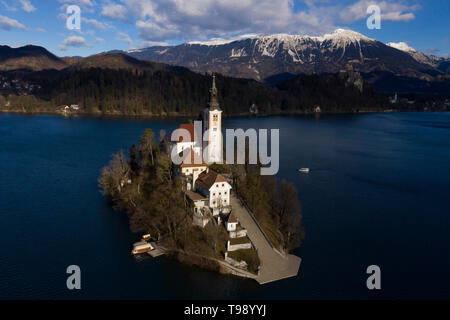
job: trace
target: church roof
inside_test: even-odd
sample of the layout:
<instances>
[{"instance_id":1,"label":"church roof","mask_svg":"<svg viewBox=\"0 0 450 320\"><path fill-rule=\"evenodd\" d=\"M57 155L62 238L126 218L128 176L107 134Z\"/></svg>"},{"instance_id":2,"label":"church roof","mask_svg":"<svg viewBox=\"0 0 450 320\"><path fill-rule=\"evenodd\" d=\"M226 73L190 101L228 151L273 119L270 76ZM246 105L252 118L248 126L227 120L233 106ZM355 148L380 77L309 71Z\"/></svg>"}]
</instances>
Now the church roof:
<instances>
[{"instance_id":1,"label":"church roof","mask_svg":"<svg viewBox=\"0 0 450 320\"><path fill-rule=\"evenodd\" d=\"M209 109L212 110L220 110L219 104L218 101L218 93L216 85L216 77L214 74L213 77L212 87L210 90L210 96Z\"/></svg>"},{"instance_id":2,"label":"church roof","mask_svg":"<svg viewBox=\"0 0 450 320\"><path fill-rule=\"evenodd\" d=\"M208 173L204 172L199 175L196 181L196 184L208 190L212 187L214 183L226 182L228 183L226 179L223 176L212 170L208 170L210 171Z\"/></svg>"},{"instance_id":3,"label":"church roof","mask_svg":"<svg viewBox=\"0 0 450 320\"><path fill-rule=\"evenodd\" d=\"M201 154L199 155L200 154L195 155L195 153L191 149L189 153L184 159L182 164L181 165L182 168L187 167L198 167L207 166ZM189 160L191 161L186 161Z\"/></svg>"},{"instance_id":4,"label":"church roof","mask_svg":"<svg viewBox=\"0 0 450 320\"><path fill-rule=\"evenodd\" d=\"M204 196L198 193L194 192L190 190L188 190L187 192L186 190L186 195L190 200L195 201L207 200L207 197Z\"/></svg>"},{"instance_id":5,"label":"church roof","mask_svg":"<svg viewBox=\"0 0 450 320\"><path fill-rule=\"evenodd\" d=\"M191 140L183 141L183 137L179 137L177 141L173 141L175 142L192 142L196 141L194 139L195 136L194 135L195 128L193 123L189 123L185 124L180 124L179 128L177 129L184 129L188 131L190 135L190 139Z\"/></svg>"}]
</instances>

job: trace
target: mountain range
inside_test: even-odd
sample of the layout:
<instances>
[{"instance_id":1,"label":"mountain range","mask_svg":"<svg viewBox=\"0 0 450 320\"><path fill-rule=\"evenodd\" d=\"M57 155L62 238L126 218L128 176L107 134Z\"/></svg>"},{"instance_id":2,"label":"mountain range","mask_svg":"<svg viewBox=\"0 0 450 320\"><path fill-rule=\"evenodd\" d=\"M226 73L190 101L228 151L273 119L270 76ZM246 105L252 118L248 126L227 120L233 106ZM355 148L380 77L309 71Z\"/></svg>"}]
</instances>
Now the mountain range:
<instances>
[{"instance_id":1,"label":"mountain range","mask_svg":"<svg viewBox=\"0 0 450 320\"><path fill-rule=\"evenodd\" d=\"M351 67L363 73L380 72L388 72L395 75L415 78L430 81L447 74L449 59L440 58L422 53L411 48L404 43L397 44L393 43L386 44L350 30L338 29L332 33L317 37L281 34L266 36L253 36L248 38L235 40L218 39L202 42L192 42L174 46L160 46L123 52L138 59L153 61L182 66L198 72L218 72L225 75L262 81L281 74L288 74L336 73L343 69Z\"/></svg>"},{"instance_id":2,"label":"mountain range","mask_svg":"<svg viewBox=\"0 0 450 320\"><path fill-rule=\"evenodd\" d=\"M39 71L48 69L65 70L83 69L93 67L119 69L155 70L165 68L169 65L185 67L195 72L204 73L217 72L230 77L251 79L272 84L276 84L300 74L333 74L345 70L355 70L360 72L364 79L383 91L416 92L433 93L445 91L450 81L450 60L422 53L402 42L385 44L348 29L338 29L331 33L320 36L307 36L280 34L265 36L251 36L232 39L214 39L202 42L191 42L174 46L160 46L124 51L116 50L87 57L58 57L41 47L30 45L18 48L11 48L7 46L0 46L0 71L23 70Z\"/></svg>"}]
</instances>

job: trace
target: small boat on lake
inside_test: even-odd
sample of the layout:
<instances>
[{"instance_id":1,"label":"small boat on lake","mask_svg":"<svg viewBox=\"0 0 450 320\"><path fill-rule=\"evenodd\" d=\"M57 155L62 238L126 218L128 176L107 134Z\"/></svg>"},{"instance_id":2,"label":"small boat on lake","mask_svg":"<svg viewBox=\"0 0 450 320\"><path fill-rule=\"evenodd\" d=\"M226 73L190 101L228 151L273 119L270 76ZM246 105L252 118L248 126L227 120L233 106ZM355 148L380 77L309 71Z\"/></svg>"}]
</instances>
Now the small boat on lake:
<instances>
[{"instance_id":1,"label":"small boat on lake","mask_svg":"<svg viewBox=\"0 0 450 320\"><path fill-rule=\"evenodd\" d=\"M138 242L133 245L133 247L132 254L135 255L139 254L146 253L154 249L154 248L150 243L146 242Z\"/></svg>"},{"instance_id":2,"label":"small boat on lake","mask_svg":"<svg viewBox=\"0 0 450 320\"><path fill-rule=\"evenodd\" d=\"M310 171L310 169L308 168L301 168L300 167L299 172L304 173L309 173Z\"/></svg>"}]
</instances>

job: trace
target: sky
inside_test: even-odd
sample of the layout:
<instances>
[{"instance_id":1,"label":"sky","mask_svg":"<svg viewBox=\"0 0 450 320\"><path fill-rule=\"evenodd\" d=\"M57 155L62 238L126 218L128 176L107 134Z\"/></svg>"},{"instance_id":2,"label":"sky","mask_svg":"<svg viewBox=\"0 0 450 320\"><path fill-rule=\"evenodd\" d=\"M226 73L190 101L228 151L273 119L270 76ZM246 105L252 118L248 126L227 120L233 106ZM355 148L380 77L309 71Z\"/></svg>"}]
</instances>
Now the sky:
<instances>
[{"instance_id":1,"label":"sky","mask_svg":"<svg viewBox=\"0 0 450 320\"><path fill-rule=\"evenodd\" d=\"M263 35L281 33L316 36L331 32L337 28L348 28L385 43L392 42L404 42L414 49L439 56L450 57L450 0L386 0L382 1L354 0L335 1L331 0L0 0L0 44L15 47L31 44L42 46L59 56L86 56L115 49L122 50L136 49L156 45L174 45L191 41L202 41L214 38L232 38L250 34ZM369 29L366 22L369 16L367 9L371 4L380 7L381 19L380 29ZM67 8L72 5L77 5L80 9L80 30L71 30L67 28L67 20L72 14L67 15Z\"/></svg>"}]
</instances>

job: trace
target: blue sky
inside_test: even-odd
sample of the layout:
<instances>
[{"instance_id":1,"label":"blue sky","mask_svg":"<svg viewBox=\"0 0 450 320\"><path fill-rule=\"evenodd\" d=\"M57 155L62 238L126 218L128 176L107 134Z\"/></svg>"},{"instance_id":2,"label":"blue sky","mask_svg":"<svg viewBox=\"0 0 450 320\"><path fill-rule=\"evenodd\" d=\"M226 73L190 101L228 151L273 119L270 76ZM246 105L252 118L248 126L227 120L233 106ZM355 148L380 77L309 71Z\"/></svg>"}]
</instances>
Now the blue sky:
<instances>
[{"instance_id":1,"label":"blue sky","mask_svg":"<svg viewBox=\"0 0 450 320\"><path fill-rule=\"evenodd\" d=\"M247 34L263 34L282 33L318 35L333 31L337 27L352 29L372 38L385 42L405 42L410 46L423 52L448 57L450 53L450 1L446 0L419 1L415 0L387 0L383 1L353 0L337 1L325 0L129 0L0 0L0 44L14 47L30 44L43 46L59 56L84 56L115 49L124 50L162 44L176 44L188 41L197 41L220 37L231 37ZM81 31L73 31L66 28L66 10L68 5L78 5L81 10ZM366 25L366 8L373 3L381 8L381 29L369 30Z\"/></svg>"}]
</instances>

